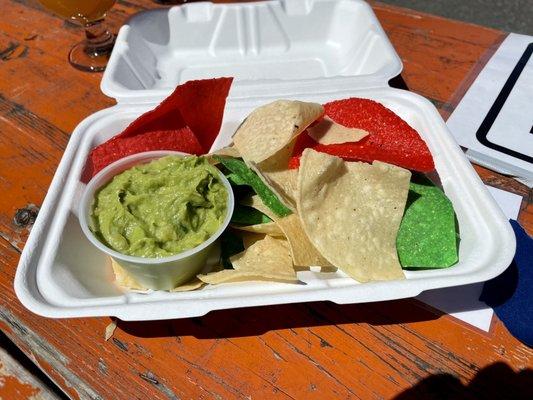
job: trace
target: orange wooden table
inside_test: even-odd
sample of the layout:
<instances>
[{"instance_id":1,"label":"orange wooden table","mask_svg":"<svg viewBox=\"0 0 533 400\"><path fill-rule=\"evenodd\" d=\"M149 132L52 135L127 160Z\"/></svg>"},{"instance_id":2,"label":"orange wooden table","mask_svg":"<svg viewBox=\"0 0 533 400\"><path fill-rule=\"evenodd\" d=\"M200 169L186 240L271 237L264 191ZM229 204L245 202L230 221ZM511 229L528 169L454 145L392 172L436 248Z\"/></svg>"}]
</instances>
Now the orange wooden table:
<instances>
[{"instance_id":1,"label":"orange wooden table","mask_svg":"<svg viewBox=\"0 0 533 400\"><path fill-rule=\"evenodd\" d=\"M24 309L13 293L13 281L18 260L31 226L17 226L12 219L17 209L41 204L73 128L86 116L114 103L99 92L100 74L83 73L70 67L65 60L70 46L81 38L82 32L46 11L35 0L0 0L0 291L0 329L71 397L83 399L229 399L238 398L397 399L454 398L482 398L479 393L488 393L496 398L515 398L531 389L533 352L510 335L495 316L489 333L482 332L413 300L342 306L326 302L253 308L214 312L200 318L157 322L120 322L112 340L104 341L104 331L111 318L99 318L52 320L39 317ZM505 36L503 32L375 3L371 4L404 63L403 79L410 89L429 98L446 118L492 53ZM523 185L482 168L476 168L485 182L524 196L520 219L531 235L533 231L531 192ZM115 31L130 14L156 6L151 0L119 0L108 16ZM11 398L8 391L0 397Z\"/></svg>"}]
</instances>

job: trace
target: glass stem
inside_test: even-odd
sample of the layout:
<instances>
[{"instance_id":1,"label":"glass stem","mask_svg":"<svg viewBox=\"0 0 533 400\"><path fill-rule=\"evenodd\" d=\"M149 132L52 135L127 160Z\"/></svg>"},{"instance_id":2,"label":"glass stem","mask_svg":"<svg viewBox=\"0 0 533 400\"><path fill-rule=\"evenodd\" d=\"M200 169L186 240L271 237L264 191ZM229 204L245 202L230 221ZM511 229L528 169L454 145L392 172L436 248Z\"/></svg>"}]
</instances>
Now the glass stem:
<instances>
[{"instance_id":1,"label":"glass stem","mask_svg":"<svg viewBox=\"0 0 533 400\"><path fill-rule=\"evenodd\" d=\"M91 56L97 56L111 53L114 42L114 34L110 33L103 19L84 24L86 38L85 45L85 52Z\"/></svg>"}]
</instances>

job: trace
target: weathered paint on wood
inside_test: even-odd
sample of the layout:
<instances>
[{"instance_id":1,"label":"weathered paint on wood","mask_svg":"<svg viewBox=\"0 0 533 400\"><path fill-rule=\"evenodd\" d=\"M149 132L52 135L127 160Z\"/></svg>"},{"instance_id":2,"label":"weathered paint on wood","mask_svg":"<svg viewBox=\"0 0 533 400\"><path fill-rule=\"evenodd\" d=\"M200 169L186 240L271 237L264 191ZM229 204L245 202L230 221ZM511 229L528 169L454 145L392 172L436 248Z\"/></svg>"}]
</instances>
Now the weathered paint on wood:
<instances>
[{"instance_id":1,"label":"weathered paint on wood","mask_svg":"<svg viewBox=\"0 0 533 400\"><path fill-rule=\"evenodd\" d=\"M0 338L0 399L11 400L25 399L32 400L60 400L59 396L51 390L47 384L39 379L30 372L18 359L14 357L2 347L2 338Z\"/></svg>"},{"instance_id":2,"label":"weathered paint on wood","mask_svg":"<svg viewBox=\"0 0 533 400\"><path fill-rule=\"evenodd\" d=\"M14 223L13 218L18 209L41 204L72 129L82 118L114 103L99 92L100 75L83 73L67 66L66 59L69 46L81 38L81 31L53 16L33 0L0 0L0 188L0 291L0 328L72 398L154 399L329 398L430 398L432 392L444 384L455 398L489 392L504 398L514 389L526 394L525 382L531 377L525 369L533 367L532 351L512 337L495 317L490 333L484 333L412 300L356 305L336 305L328 302L230 310L211 313L204 317L184 320L128 323L119 321L117 330L108 342L103 335L110 318L50 320L38 317L25 310L15 297L12 285L17 263L28 234L28 227ZM404 63L403 79L410 89L431 99L446 118L505 34L498 31L375 3L371 3ZM531 191L515 181L476 166L484 182L524 195L520 220L529 232L533 232ZM115 31L130 14L155 6L151 0L119 1L108 16Z\"/></svg>"}]
</instances>

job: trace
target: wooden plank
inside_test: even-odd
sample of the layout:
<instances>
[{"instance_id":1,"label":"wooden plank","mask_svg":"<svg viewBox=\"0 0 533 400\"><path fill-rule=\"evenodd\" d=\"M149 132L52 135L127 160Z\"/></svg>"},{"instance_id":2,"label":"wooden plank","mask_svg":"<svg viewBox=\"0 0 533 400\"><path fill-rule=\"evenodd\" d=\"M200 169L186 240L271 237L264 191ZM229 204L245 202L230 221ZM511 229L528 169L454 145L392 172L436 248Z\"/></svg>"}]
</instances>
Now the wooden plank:
<instances>
[{"instance_id":1,"label":"wooden plank","mask_svg":"<svg viewBox=\"0 0 533 400\"><path fill-rule=\"evenodd\" d=\"M66 132L70 132L83 118L100 109L114 104L113 100L106 97L97 89L101 78L101 74L90 74L82 72L68 66L66 59L70 47L82 38L82 31L64 24L62 20L46 12L14 2L7 7L3 7L0 22L0 49L13 44L26 47L25 57L13 58L3 62L0 66L1 95L18 104ZM34 37L31 41L25 39ZM30 22L36 21L37 25Z\"/></svg>"},{"instance_id":2,"label":"wooden plank","mask_svg":"<svg viewBox=\"0 0 533 400\"><path fill-rule=\"evenodd\" d=\"M28 226L18 226L14 221L14 217L18 209L22 209L30 205L40 205L44 197L68 139L68 134L29 111L19 104L13 102L0 95L0 132L7 133L0 135L0 168L2 172L2 182L3 196L0 196L0 235L11 243L17 250L22 250L28 234Z\"/></svg>"},{"instance_id":3,"label":"wooden plank","mask_svg":"<svg viewBox=\"0 0 533 400\"><path fill-rule=\"evenodd\" d=\"M58 393L57 388L51 388L46 378L41 379L34 372L34 365L29 365L33 368L28 369L28 365L18 357L20 352L15 347L16 355L9 351L13 346L7 340L4 335L0 335L0 399L7 399L59 400L63 399L61 391Z\"/></svg>"},{"instance_id":4,"label":"wooden plank","mask_svg":"<svg viewBox=\"0 0 533 400\"><path fill-rule=\"evenodd\" d=\"M14 211L31 203L40 205L72 129L84 116L114 103L98 91L100 75L86 74L69 67L65 60L68 49L82 33L44 10L37 2L29 0L1 0L0 31L0 63L0 183L3 193L0 199L0 285L3 295L0 301L0 328L59 385L73 398L233 399L248 398L391 398L429 378L444 377L454 383L448 391L460 399L467 384L501 361L510 366L501 376L490 375L477 386L489 391L491 381L498 377L502 398L511 387L521 389L518 371L533 367L532 350L515 340L497 320L490 333L486 334L410 300L383 303L343 306L327 303L261 307L215 312L201 318L153 322L118 322L118 329L109 341L104 340L104 329L112 321L108 318L49 320L28 313L15 298L12 286L16 265L28 231L13 224ZM501 32L373 3L377 14L404 62L403 77L411 89L432 99L445 117L454 106L455 97L482 65L483 59L504 36ZM108 18L116 29L128 14L153 6L153 1L118 1ZM477 169L485 181L531 198L530 190L491 172ZM523 203L521 222L532 232L531 200ZM417 389L421 399L435 387L430 384Z\"/></svg>"},{"instance_id":5,"label":"wooden plank","mask_svg":"<svg viewBox=\"0 0 533 400\"><path fill-rule=\"evenodd\" d=\"M486 52L506 36L503 32L483 27L413 11L376 2L370 2L375 12L402 60L404 67L402 74L409 89L435 101L437 106L446 104L463 81L468 73Z\"/></svg>"}]
</instances>

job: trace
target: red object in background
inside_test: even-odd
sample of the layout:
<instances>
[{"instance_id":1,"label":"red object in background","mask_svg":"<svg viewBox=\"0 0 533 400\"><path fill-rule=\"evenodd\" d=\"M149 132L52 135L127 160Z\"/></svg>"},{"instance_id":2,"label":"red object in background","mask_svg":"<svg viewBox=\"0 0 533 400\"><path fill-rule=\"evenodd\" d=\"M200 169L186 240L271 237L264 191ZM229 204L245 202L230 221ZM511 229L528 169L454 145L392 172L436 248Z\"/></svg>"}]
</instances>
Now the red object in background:
<instances>
[{"instance_id":1,"label":"red object in background","mask_svg":"<svg viewBox=\"0 0 533 400\"><path fill-rule=\"evenodd\" d=\"M164 100L154 109L143 114L130 124L125 130L92 150L89 155L85 168L82 175L82 180L86 182L107 165L123 157L145 151L160 150L171 150L200 155L209 151L220 130L226 100L233 78L218 78L214 79L190 81L176 87L173 93Z\"/></svg>"},{"instance_id":2,"label":"red object in background","mask_svg":"<svg viewBox=\"0 0 533 400\"><path fill-rule=\"evenodd\" d=\"M377 160L393 164L408 169L421 172L429 172L434 170L433 158L425 142L413 128L392 111L381 104L372 100L359 98L352 98L330 102L324 105L326 115L335 122L349 128L356 128L368 131L369 135L358 142L326 145L320 144L310 137L305 131L297 140L289 166L296 169L299 165L299 159L304 149L307 148L337 156L349 161L363 161L370 162Z\"/></svg>"}]
</instances>

